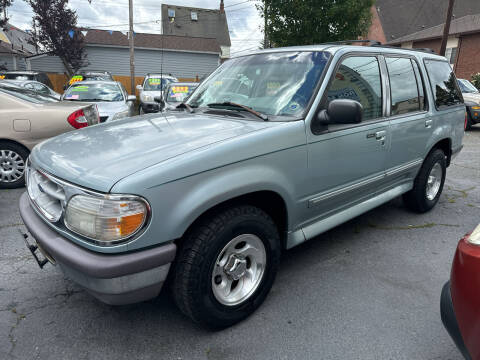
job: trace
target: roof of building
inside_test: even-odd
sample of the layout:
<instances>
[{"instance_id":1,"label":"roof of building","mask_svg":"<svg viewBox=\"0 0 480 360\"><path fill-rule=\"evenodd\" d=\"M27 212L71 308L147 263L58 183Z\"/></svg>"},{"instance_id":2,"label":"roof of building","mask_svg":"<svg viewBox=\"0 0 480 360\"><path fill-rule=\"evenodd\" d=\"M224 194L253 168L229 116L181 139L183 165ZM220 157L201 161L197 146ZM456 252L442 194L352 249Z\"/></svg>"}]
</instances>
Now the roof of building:
<instances>
[{"instance_id":1,"label":"roof of building","mask_svg":"<svg viewBox=\"0 0 480 360\"><path fill-rule=\"evenodd\" d=\"M387 41L390 42L403 36L439 25L445 22L446 15L447 11L448 1L430 0L377 0L375 4ZM453 11L454 19L458 19L467 15L480 13L480 0L462 0L455 2Z\"/></svg>"},{"instance_id":2,"label":"roof of building","mask_svg":"<svg viewBox=\"0 0 480 360\"><path fill-rule=\"evenodd\" d=\"M220 53L220 48L218 43L215 38L180 36L166 35L143 33L134 33L134 42L135 48L145 48L187 51ZM93 29L86 29L82 31L88 31L85 35L85 43L88 45L99 45L114 46L129 47L129 40L127 35L119 31L112 31Z\"/></svg>"},{"instance_id":3,"label":"roof of building","mask_svg":"<svg viewBox=\"0 0 480 360\"><path fill-rule=\"evenodd\" d=\"M455 35L460 34L480 32L480 13L473 15L469 15L453 20L452 20L450 28L449 35ZM433 39L443 37L444 23L441 24L421 31L416 32L412 34L401 37L395 40L390 41L389 44L397 44L405 42L423 40Z\"/></svg>"},{"instance_id":4,"label":"roof of building","mask_svg":"<svg viewBox=\"0 0 480 360\"><path fill-rule=\"evenodd\" d=\"M162 25L164 34L186 36L197 36L211 38L216 38L220 46L231 46L231 42L226 15L224 10L214 9L209 9L162 4ZM168 17L168 9L176 10L174 19ZM197 13L197 20L192 19L192 12Z\"/></svg>"},{"instance_id":5,"label":"roof of building","mask_svg":"<svg viewBox=\"0 0 480 360\"><path fill-rule=\"evenodd\" d=\"M0 43L1 47L0 52L7 52L13 54L26 55L30 55L35 53L35 46L29 42L33 36L27 32L20 29L11 24L7 23L0 31Z\"/></svg>"}]
</instances>

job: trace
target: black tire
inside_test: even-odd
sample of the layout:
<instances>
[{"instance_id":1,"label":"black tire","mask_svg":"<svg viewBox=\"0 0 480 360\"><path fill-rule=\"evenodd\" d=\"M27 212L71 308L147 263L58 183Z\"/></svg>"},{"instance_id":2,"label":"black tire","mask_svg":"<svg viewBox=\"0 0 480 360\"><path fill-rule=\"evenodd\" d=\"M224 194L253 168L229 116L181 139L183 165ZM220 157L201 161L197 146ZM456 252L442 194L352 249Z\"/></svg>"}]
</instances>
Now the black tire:
<instances>
[{"instance_id":1,"label":"black tire","mask_svg":"<svg viewBox=\"0 0 480 360\"><path fill-rule=\"evenodd\" d=\"M467 112L465 124L465 129L463 130L468 131L472 129L472 125L473 125L470 113L469 113L467 109Z\"/></svg>"},{"instance_id":2,"label":"black tire","mask_svg":"<svg viewBox=\"0 0 480 360\"><path fill-rule=\"evenodd\" d=\"M441 195L445 181L446 171L446 158L444 152L439 149L434 149L426 158L417 176L414 181L414 186L412 190L402 196L406 205L411 210L420 213L426 212L432 209L438 201ZM428 199L426 194L428 178L432 169L437 163L440 164L442 171L440 186L436 195L432 200Z\"/></svg>"},{"instance_id":3,"label":"black tire","mask_svg":"<svg viewBox=\"0 0 480 360\"><path fill-rule=\"evenodd\" d=\"M5 189L10 189L17 188L21 187L25 185L25 178L24 171L26 166L26 162L29 155L29 153L26 149L19 145L11 142L0 141L0 188ZM12 167L11 161L9 160L2 161L2 154L6 154L8 152L12 152L16 154L20 157L23 162L23 172L20 178L14 181L13 182L13 178L7 178L6 174L10 172ZM18 157L16 161L19 161Z\"/></svg>"},{"instance_id":4,"label":"black tire","mask_svg":"<svg viewBox=\"0 0 480 360\"><path fill-rule=\"evenodd\" d=\"M260 209L249 205L241 205L214 213L196 226L186 235L178 254L174 269L172 288L173 292L173 297L180 310L194 321L209 329L221 329L232 325L244 319L256 310L262 303L272 287L279 265L281 250L279 234L276 226L270 216ZM266 255L266 264L262 279L255 291L240 304L233 306L227 306L219 302L215 297L212 287L212 274L217 258L224 247L233 239L241 234L252 234L257 236L265 247Z\"/></svg>"}]
</instances>

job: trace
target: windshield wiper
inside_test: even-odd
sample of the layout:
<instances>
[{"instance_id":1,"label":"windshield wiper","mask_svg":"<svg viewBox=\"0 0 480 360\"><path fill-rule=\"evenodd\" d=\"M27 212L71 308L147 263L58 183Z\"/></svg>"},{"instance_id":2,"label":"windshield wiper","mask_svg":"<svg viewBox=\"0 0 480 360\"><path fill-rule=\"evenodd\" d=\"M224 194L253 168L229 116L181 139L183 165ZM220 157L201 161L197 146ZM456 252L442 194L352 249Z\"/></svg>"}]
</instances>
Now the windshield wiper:
<instances>
[{"instance_id":1,"label":"windshield wiper","mask_svg":"<svg viewBox=\"0 0 480 360\"><path fill-rule=\"evenodd\" d=\"M177 106L175 107L178 108L184 108L188 110L190 114L195 112L193 108L189 105L184 102L183 102L181 103Z\"/></svg>"},{"instance_id":2,"label":"windshield wiper","mask_svg":"<svg viewBox=\"0 0 480 360\"><path fill-rule=\"evenodd\" d=\"M209 107L228 106L242 109L258 117L265 121L268 121L268 116L259 112L258 112L247 106L240 104L232 102L228 102L216 103L211 103L206 105Z\"/></svg>"}]
</instances>

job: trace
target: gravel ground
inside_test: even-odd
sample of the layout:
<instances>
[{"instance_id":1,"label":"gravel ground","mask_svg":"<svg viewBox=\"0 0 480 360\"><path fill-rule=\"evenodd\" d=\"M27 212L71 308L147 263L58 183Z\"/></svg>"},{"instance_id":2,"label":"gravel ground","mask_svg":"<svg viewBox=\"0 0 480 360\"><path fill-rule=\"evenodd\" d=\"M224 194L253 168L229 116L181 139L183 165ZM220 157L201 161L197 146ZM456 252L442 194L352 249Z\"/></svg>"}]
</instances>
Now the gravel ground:
<instances>
[{"instance_id":1,"label":"gravel ground","mask_svg":"<svg viewBox=\"0 0 480 360\"><path fill-rule=\"evenodd\" d=\"M208 332L193 324L179 312L165 292L157 300L130 306L112 307L98 302L49 265L41 271L31 257L18 233L22 226L16 203L24 189L0 192L0 359L304 359L461 359L460 355L440 322L439 299L442 285L448 279L452 257L458 240L480 222L480 127L466 134L464 141L465 148L449 168L445 188L439 203L431 213L417 215L406 211L400 199L396 199L324 234L284 254L279 274L269 297L255 314L242 323L221 332Z\"/></svg>"}]
</instances>

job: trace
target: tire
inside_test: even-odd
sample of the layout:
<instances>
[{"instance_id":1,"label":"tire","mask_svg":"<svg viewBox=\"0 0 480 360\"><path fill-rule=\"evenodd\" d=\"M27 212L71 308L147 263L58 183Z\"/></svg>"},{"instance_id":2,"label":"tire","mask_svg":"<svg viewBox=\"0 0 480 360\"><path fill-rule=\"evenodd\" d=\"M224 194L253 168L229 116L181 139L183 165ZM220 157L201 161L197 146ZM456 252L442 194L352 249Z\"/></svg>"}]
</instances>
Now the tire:
<instances>
[{"instance_id":1,"label":"tire","mask_svg":"<svg viewBox=\"0 0 480 360\"><path fill-rule=\"evenodd\" d=\"M439 199L443 189L446 173L446 160L444 152L439 149L435 149L426 158L417 176L414 181L414 188L403 196L404 201L408 208L419 213L423 213L431 210L435 206ZM433 181L434 176L438 181ZM429 180L431 181L429 187Z\"/></svg>"},{"instance_id":2,"label":"tire","mask_svg":"<svg viewBox=\"0 0 480 360\"><path fill-rule=\"evenodd\" d=\"M262 304L273 284L279 264L281 251L279 233L273 220L261 209L247 205L241 205L214 213L192 229L185 237L175 264L172 287L174 300L181 311L197 323L212 330L221 329L232 325L246 318ZM262 245L265 256L263 267L259 265L261 261ZM240 253L246 250L247 254L243 259L237 253L233 254L231 250ZM240 275L245 269L245 276ZM232 290L227 297L228 289ZM247 246L254 244L253 248ZM244 297L239 296L244 293Z\"/></svg>"},{"instance_id":3,"label":"tire","mask_svg":"<svg viewBox=\"0 0 480 360\"><path fill-rule=\"evenodd\" d=\"M3 141L0 141L0 188L7 189L19 188L25 185L25 178L24 174L26 163L29 153L25 148L17 144Z\"/></svg>"},{"instance_id":4,"label":"tire","mask_svg":"<svg viewBox=\"0 0 480 360\"><path fill-rule=\"evenodd\" d=\"M472 129L472 121L470 113L469 113L467 109L467 114L465 122L465 126L464 130L467 131L468 131Z\"/></svg>"}]
</instances>

